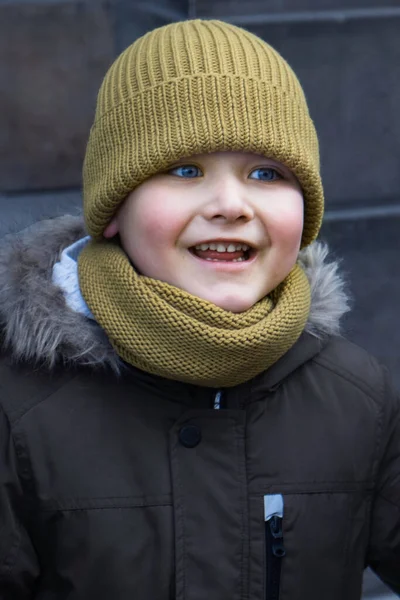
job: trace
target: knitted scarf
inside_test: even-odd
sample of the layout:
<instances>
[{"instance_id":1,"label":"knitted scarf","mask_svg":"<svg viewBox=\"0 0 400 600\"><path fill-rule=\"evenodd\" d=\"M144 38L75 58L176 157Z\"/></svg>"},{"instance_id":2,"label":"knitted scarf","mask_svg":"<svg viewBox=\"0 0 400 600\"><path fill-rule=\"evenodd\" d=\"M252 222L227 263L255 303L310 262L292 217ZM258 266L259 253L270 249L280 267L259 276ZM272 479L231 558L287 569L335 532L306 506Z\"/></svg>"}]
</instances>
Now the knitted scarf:
<instances>
[{"instance_id":1,"label":"knitted scarf","mask_svg":"<svg viewBox=\"0 0 400 600\"><path fill-rule=\"evenodd\" d=\"M82 251L78 259L79 278L82 294L97 321L107 334L113 347L123 360L144 371L167 378L209 387L231 387L250 379L269 367L292 347L305 327L310 307L310 289L308 280L302 269L297 264L284 281L269 295L244 312L238 314L227 311L164 282L138 274L121 247L113 241L92 241Z\"/></svg>"}]
</instances>

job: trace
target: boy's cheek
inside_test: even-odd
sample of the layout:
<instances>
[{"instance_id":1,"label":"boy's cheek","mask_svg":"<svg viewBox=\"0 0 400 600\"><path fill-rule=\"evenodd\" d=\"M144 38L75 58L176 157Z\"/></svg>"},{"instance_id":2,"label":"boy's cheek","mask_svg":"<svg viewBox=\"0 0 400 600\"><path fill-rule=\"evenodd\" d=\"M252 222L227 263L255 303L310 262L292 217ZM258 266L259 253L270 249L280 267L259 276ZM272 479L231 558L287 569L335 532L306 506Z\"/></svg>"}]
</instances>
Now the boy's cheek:
<instances>
[{"instance_id":1,"label":"boy's cheek","mask_svg":"<svg viewBox=\"0 0 400 600\"><path fill-rule=\"evenodd\" d=\"M142 235L147 241L151 241L152 245L155 246L161 247L168 243L170 244L175 242L175 238L179 231L179 226L175 219L174 220L171 214L165 211L155 210L153 214L142 220L141 227L142 231Z\"/></svg>"},{"instance_id":2,"label":"boy's cheek","mask_svg":"<svg viewBox=\"0 0 400 600\"><path fill-rule=\"evenodd\" d=\"M269 236L271 246L284 246L290 248L295 248L300 247L303 228L303 219L301 213L295 214L289 212L279 215L279 218L271 219L268 228L268 238Z\"/></svg>"},{"instance_id":3,"label":"boy's cheek","mask_svg":"<svg viewBox=\"0 0 400 600\"><path fill-rule=\"evenodd\" d=\"M173 226L173 220L171 217L171 212L166 209L165 203L161 202L156 202L154 198L147 197L141 197L133 198L130 204L125 212L121 214L121 228L127 234L129 233L137 238L141 239L143 243L159 244L161 240L165 239Z\"/></svg>"}]
</instances>

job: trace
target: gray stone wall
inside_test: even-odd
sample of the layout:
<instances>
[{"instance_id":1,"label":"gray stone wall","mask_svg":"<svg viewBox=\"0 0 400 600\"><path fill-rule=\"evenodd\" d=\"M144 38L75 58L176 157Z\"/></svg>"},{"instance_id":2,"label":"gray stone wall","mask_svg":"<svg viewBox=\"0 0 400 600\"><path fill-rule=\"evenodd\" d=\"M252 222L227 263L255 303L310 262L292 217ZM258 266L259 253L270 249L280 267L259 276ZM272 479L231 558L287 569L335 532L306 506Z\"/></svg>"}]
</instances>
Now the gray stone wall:
<instances>
[{"instance_id":1,"label":"gray stone wall","mask_svg":"<svg viewBox=\"0 0 400 600\"><path fill-rule=\"evenodd\" d=\"M106 5L75 2L60 2L26 3L15 2L0 5L0 190L11 191L60 188L79 186L81 179L81 165L98 87L104 73L114 57L114 35L110 13Z\"/></svg>"}]
</instances>

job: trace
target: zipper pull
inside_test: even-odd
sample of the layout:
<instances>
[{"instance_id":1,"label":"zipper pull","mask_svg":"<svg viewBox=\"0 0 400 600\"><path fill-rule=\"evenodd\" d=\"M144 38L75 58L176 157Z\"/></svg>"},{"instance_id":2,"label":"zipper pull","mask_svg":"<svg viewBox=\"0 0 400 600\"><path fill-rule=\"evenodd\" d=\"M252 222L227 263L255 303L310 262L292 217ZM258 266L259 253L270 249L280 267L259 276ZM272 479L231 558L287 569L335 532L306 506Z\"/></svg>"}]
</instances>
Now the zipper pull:
<instances>
[{"instance_id":1,"label":"zipper pull","mask_svg":"<svg viewBox=\"0 0 400 600\"><path fill-rule=\"evenodd\" d=\"M222 391L218 391L215 395L214 399L213 408L215 410L219 410L221 409L222 397Z\"/></svg>"},{"instance_id":2,"label":"zipper pull","mask_svg":"<svg viewBox=\"0 0 400 600\"><path fill-rule=\"evenodd\" d=\"M284 557L286 553L283 542L283 537L282 518L276 516L272 516L269 520L269 525L272 536L272 551L274 555L278 558Z\"/></svg>"}]
</instances>

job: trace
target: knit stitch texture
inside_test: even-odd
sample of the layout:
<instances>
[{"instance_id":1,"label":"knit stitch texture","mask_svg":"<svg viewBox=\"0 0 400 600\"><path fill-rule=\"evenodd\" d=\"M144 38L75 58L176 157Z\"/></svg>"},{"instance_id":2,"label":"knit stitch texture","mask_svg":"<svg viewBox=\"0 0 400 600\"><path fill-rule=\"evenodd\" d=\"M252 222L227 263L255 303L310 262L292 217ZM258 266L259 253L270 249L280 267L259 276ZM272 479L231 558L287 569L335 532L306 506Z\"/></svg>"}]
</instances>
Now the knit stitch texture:
<instances>
[{"instance_id":1,"label":"knit stitch texture","mask_svg":"<svg viewBox=\"0 0 400 600\"><path fill-rule=\"evenodd\" d=\"M120 246L112 241L91 242L82 250L78 260L79 277L82 293L96 320L106 332L111 344L122 359L144 371L171 379L212 387L229 387L247 381L273 364L291 348L304 329L310 309L310 286L306 275L299 265L295 266L283 283L271 294L243 313L232 313L164 282L139 275Z\"/></svg>"}]
</instances>

